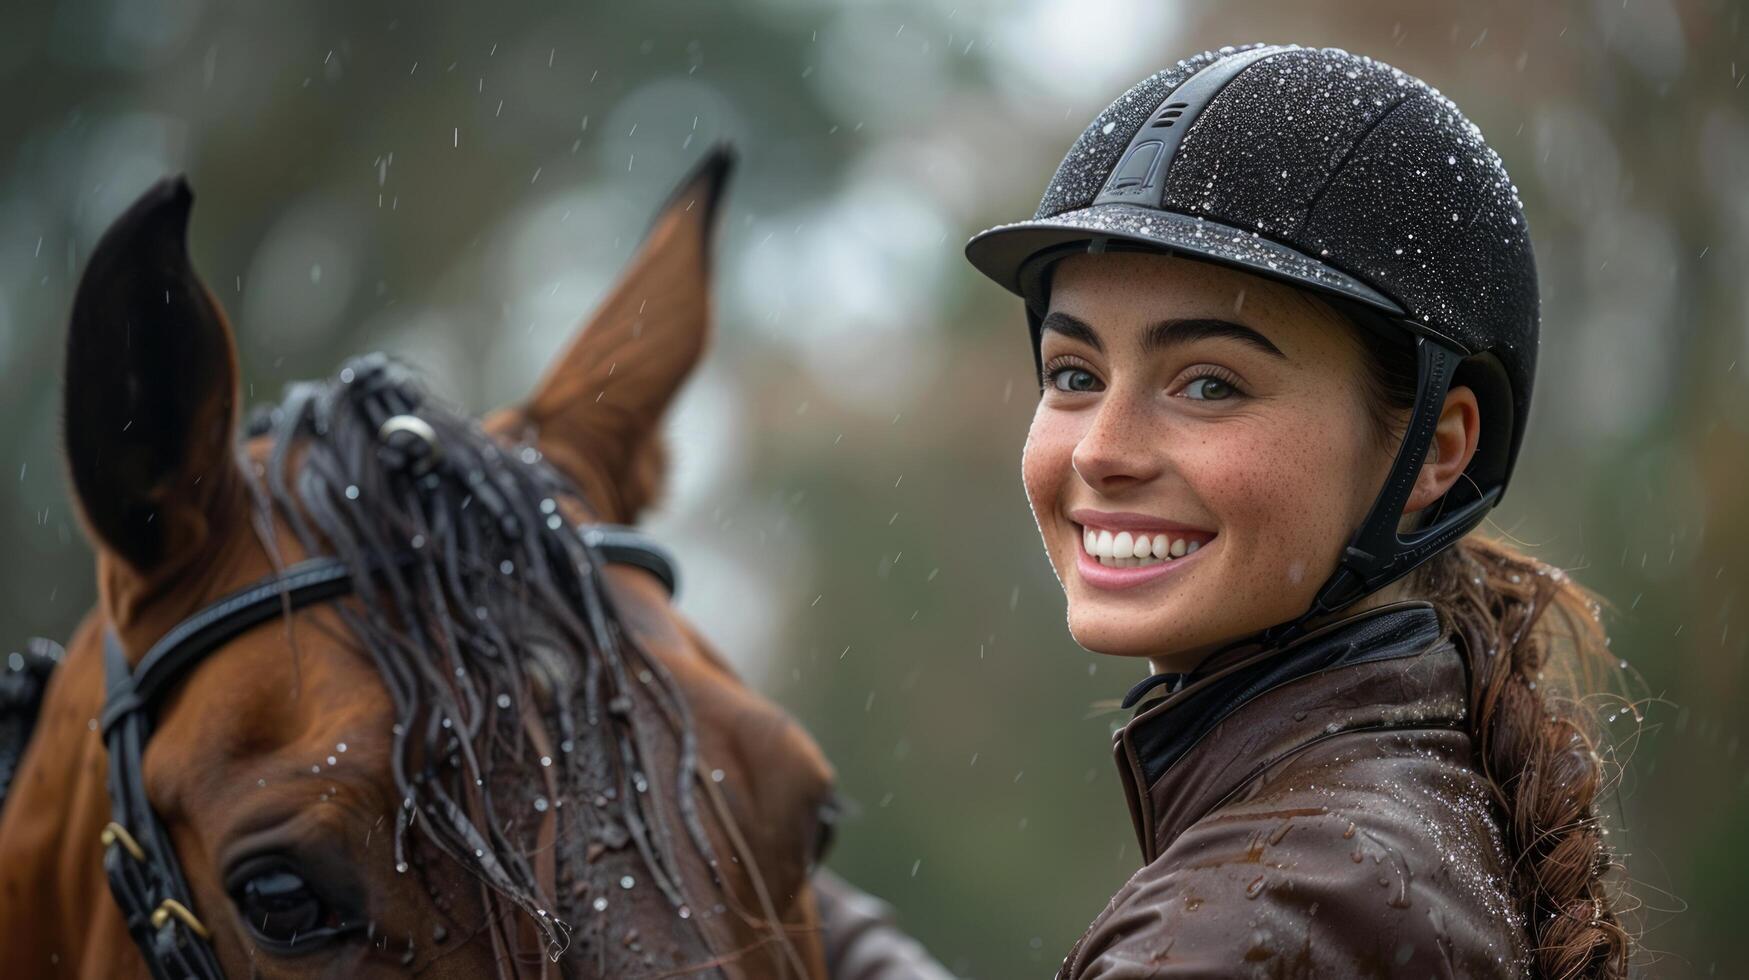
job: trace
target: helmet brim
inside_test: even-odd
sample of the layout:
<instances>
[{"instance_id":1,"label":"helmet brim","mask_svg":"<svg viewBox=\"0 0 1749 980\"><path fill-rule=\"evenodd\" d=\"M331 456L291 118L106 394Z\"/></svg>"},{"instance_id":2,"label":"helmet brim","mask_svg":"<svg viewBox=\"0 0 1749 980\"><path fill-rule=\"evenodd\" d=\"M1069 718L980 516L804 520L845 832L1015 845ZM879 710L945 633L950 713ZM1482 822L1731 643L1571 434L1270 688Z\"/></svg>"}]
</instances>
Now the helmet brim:
<instances>
[{"instance_id":1,"label":"helmet brim","mask_svg":"<svg viewBox=\"0 0 1749 980\"><path fill-rule=\"evenodd\" d=\"M965 246L965 255L976 268L1043 314L1048 268L1054 261L1079 251L1100 251L1113 246L1192 255L1355 301L1395 317L1407 316L1399 303L1357 278L1311 256L1266 237L1205 218L1125 204L1109 203L1064 212L1053 217L996 226L975 236Z\"/></svg>"}]
</instances>

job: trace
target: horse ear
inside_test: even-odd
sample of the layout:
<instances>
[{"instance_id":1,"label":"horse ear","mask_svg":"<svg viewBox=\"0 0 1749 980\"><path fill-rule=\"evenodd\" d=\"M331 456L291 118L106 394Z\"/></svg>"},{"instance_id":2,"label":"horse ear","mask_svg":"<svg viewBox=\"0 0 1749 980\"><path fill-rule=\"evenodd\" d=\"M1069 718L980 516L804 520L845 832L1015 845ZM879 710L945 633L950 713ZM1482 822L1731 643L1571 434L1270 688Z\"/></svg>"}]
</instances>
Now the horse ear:
<instances>
[{"instance_id":1,"label":"horse ear","mask_svg":"<svg viewBox=\"0 0 1749 980\"><path fill-rule=\"evenodd\" d=\"M659 494L666 467L660 432L661 416L704 352L710 332L710 238L734 155L727 146L715 147L680 185L664 206L628 268L593 317L551 365L526 402L494 412L484 423L488 430L513 441L532 439L547 459L578 486L601 520L630 524Z\"/></svg>"},{"instance_id":2,"label":"horse ear","mask_svg":"<svg viewBox=\"0 0 1749 980\"><path fill-rule=\"evenodd\" d=\"M221 523L244 520L246 495L234 455L238 372L231 328L190 264L185 241L193 193L180 176L155 184L110 225L90 257L76 293L69 330L64 385L63 442L78 505L87 526L104 548L142 575L191 559Z\"/></svg>"}]
</instances>

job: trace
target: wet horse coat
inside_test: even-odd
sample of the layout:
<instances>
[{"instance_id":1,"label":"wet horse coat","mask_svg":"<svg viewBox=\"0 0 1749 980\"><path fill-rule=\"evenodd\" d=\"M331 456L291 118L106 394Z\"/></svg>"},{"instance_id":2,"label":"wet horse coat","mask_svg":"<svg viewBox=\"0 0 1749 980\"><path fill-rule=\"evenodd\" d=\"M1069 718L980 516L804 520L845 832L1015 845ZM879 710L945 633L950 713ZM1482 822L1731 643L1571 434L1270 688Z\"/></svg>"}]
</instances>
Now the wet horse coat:
<instances>
[{"instance_id":1,"label":"wet horse coat","mask_svg":"<svg viewBox=\"0 0 1749 980\"><path fill-rule=\"evenodd\" d=\"M573 569L554 596L595 595L598 607L569 626L579 645L485 616L507 639L499 654L516 665L492 675L486 660L429 663L408 657L400 634L360 635L388 607L418 617L428 604L488 593L512 610L514 589L494 590L486 573L407 596L313 605L239 635L191 672L164 704L143 758L145 792L169 835L225 972L274 976L419 972L431 975L824 975L808 877L829 809L831 772L810 739L780 711L739 684L712 648L673 610L661 582L643 568L600 567L594 592L578 593ZM345 447L324 456L325 427L349 425L348 377L312 396L310 416L237 444L236 356L229 326L189 266L182 242L190 201L185 185L163 183L120 219L91 259L74 311L67 372L66 452L84 523L96 545L100 600L70 641L0 819L0 938L11 963L33 975L142 976L145 970L103 881L99 835L108 819L104 747L93 729L104 695L101 632L111 628L133 657L210 600L317 553L331 528L308 513L339 491ZM501 410L470 430L431 406L453 446L483 460L505 455L506 469L478 468L526 489L547 474L563 482L544 514L563 523L632 522L660 488L659 418L706 345L708 236L728 161L717 153L675 194L622 282L525 403ZM583 756L603 745L594 796L553 782L582 775L543 719L562 716L570 700L585 723L565 732ZM567 924L567 954L549 963L554 932L488 872L522 861L532 893ZM466 492L446 533L432 525L428 545L468 555L443 533L481 535L495 549L513 547L469 514ZM638 666L607 714L584 709L611 671L610 647ZM281 948L241 914L247 906L272 927L310 913L304 949ZM491 834L501 853L451 853L441 834L470 826ZM462 703L479 675L508 679L518 697ZM403 721L441 719L473 736L412 738ZM406 679L383 674L398 665L425 672L422 703L402 703ZM439 639L420 649L473 658L475 645ZM661 690L683 707L684 726L659 720ZM425 806L450 784L461 788L459 811ZM355 525L360 534L389 533L387 509ZM361 926L308 949L325 926ZM519 587L542 580L513 567L500 577ZM473 751L498 759L497 769L457 760ZM432 616L433 633L462 620ZM567 621L551 609L534 626Z\"/></svg>"}]
</instances>

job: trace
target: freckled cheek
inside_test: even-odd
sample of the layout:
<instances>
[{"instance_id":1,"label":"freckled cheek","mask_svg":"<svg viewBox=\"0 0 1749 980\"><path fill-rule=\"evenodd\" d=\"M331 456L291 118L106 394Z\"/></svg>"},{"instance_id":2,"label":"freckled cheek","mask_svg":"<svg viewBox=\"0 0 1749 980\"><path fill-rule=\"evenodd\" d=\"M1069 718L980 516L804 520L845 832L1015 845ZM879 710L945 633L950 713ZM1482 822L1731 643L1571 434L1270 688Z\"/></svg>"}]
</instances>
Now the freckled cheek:
<instances>
[{"instance_id":1,"label":"freckled cheek","mask_svg":"<svg viewBox=\"0 0 1749 980\"><path fill-rule=\"evenodd\" d=\"M1072 467L1072 458L1076 440L1075 432L1061 420L1042 410L1035 418L1022 453L1022 479L1029 503L1042 531L1049 536L1056 524L1055 515L1063 506L1063 495L1071 480L1075 479ZM1051 544L1055 548L1057 542L1052 539Z\"/></svg>"},{"instance_id":2,"label":"freckled cheek","mask_svg":"<svg viewBox=\"0 0 1749 980\"><path fill-rule=\"evenodd\" d=\"M1318 427L1272 425L1237 431L1202 444L1184 456L1178 468L1233 547L1232 554L1262 568L1329 552L1331 534L1338 534L1340 497L1352 478L1338 472L1342 462Z\"/></svg>"}]
</instances>

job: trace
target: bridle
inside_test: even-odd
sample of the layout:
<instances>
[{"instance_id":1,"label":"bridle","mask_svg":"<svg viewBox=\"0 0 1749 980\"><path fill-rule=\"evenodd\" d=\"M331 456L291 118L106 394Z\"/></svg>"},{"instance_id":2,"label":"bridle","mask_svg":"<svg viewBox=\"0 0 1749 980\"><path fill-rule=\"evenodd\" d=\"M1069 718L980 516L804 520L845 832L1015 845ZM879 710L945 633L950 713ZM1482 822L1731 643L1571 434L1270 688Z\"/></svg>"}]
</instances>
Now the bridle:
<instances>
[{"instance_id":1,"label":"bridle","mask_svg":"<svg viewBox=\"0 0 1749 980\"><path fill-rule=\"evenodd\" d=\"M313 558L219 599L177 624L152 645L135 669L113 628L105 629L106 701L100 725L109 756L108 787L113 817L101 832L106 876L129 931L156 980L223 978L207 926L202 922L168 834L149 803L143 783L142 753L151 735L156 708L187 673L242 632L293 609L343 596L353 591L352 572L340 558ZM669 552L642 531L624 525L590 524L577 529L584 546L599 562L632 565L653 573L672 596L676 590L675 564Z\"/></svg>"}]
</instances>

